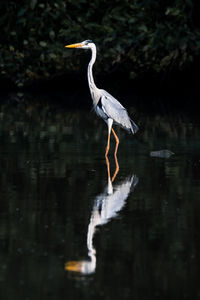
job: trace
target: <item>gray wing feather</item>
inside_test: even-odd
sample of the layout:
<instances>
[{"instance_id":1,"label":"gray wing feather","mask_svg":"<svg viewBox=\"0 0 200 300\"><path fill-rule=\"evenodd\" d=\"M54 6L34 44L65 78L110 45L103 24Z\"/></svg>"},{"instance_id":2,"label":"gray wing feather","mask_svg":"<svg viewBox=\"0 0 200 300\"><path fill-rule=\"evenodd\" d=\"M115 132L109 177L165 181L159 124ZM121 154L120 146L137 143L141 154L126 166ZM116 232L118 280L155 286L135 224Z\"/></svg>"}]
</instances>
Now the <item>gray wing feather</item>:
<instances>
[{"instance_id":1,"label":"gray wing feather","mask_svg":"<svg viewBox=\"0 0 200 300\"><path fill-rule=\"evenodd\" d=\"M120 102L107 92L105 90L101 90L102 98L101 96L102 109L106 115L114 120L114 122L126 129L129 130L132 128L131 122L127 112Z\"/></svg>"}]
</instances>

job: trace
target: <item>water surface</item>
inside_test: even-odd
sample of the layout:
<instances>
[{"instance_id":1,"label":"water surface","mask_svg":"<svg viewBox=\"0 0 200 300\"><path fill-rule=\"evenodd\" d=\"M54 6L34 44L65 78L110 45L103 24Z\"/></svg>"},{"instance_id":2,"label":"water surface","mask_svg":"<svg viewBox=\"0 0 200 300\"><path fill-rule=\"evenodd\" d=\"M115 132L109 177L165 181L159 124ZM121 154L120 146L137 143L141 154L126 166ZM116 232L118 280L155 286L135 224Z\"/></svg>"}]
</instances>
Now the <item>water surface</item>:
<instances>
[{"instance_id":1,"label":"water surface","mask_svg":"<svg viewBox=\"0 0 200 300\"><path fill-rule=\"evenodd\" d=\"M65 107L38 101L29 102L25 99L22 103L7 102L0 107L0 163L1 169L0 190L0 295L2 299L145 299L195 299L200 297L199 279L200 273L200 223L199 218L200 200L200 123L195 117L182 114L143 114L129 107L130 114L135 116L135 121L141 129L136 136L132 136L121 130L117 130L120 140L118 155L119 172L115 174L116 168L116 161L113 155L114 149L114 138L112 142L108 162L106 162L104 155L107 136L107 128L103 121L97 118L93 112L86 110L70 110ZM167 149L175 154L167 158L150 156L150 152ZM108 175L108 163L110 167L110 179ZM112 183L113 174L117 175Z\"/></svg>"}]
</instances>

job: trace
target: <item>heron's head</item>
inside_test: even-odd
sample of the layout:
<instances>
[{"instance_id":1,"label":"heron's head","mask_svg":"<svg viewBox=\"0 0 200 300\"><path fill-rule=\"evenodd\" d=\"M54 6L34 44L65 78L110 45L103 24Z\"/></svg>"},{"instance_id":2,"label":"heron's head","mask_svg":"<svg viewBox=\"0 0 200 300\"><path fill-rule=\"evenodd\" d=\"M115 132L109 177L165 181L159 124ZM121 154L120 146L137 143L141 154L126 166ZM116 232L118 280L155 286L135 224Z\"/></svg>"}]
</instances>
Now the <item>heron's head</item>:
<instances>
[{"instance_id":1,"label":"heron's head","mask_svg":"<svg viewBox=\"0 0 200 300\"><path fill-rule=\"evenodd\" d=\"M78 48L87 49L91 49L94 44L92 41L93 40L86 40L80 43L72 44L64 46L67 48Z\"/></svg>"}]
</instances>

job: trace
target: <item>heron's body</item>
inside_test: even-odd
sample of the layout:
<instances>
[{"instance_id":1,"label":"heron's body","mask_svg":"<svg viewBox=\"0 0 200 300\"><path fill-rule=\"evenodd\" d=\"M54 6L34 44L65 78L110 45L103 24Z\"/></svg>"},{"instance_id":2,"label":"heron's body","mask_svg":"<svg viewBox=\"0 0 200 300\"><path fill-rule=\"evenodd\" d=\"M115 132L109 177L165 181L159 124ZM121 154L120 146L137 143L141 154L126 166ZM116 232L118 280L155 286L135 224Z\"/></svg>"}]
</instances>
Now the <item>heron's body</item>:
<instances>
[{"instance_id":1,"label":"heron's body","mask_svg":"<svg viewBox=\"0 0 200 300\"><path fill-rule=\"evenodd\" d=\"M126 110L121 104L120 102L107 92L105 90L101 89L100 91L102 96L100 98L95 108L96 113L101 117L107 122L109 118L113 120L113 124L117 125L128 131L130 134L132 131L133 135L138 129L138 126L130 119Z\"/></svg>"},{"instance_id":2,"label":"heron's body","mask_svg":"<svg viewBox=\"0 0 200 300\"><path fill-rule=\"evenodd\" d=\"M88 82L91 95L93 102L94 109L98 116L99 116L107 123L108 127L108 139L106 151L106 157L109 151L110 143L110 137L111 129L113 133L116 140L116 144L115 155L117 152L119 140L115 132L112 127L113 124L119 125L121 127L131 133L137 133L138 127L130 118L126 110L119 101L106 91L102 89L98 89L95 84L92 71L93 65L96 59L96 46L91 40L87 40L79 44L72 44L65 47L72 48L76 48L91 49L92 53L91 59L88 66L88 73L87 71L88 78Z\"/></svg>"}]
</instances>

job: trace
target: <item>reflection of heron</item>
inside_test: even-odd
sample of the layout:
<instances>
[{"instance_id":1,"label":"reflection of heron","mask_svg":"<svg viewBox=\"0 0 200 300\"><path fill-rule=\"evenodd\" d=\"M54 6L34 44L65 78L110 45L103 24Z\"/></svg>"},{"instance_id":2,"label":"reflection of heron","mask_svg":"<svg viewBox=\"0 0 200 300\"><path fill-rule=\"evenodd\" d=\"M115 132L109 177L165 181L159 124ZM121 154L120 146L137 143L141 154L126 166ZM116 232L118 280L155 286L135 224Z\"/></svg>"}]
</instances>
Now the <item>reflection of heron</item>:
<instances>
[{"instance_id":1,"label":"reflection of heron","mask_svg":"<svg viewBox=\"0 0 200 300\"><path fill-rule=\"evenodd\" d=\"M87 238L87 242L88 254L89 260L79 261L70 261L65 264L65 270L70 271L78 272L84 274L90 274L95 272L96 266L96 251L93 244L93 239L95 232L97 226L106 224L111 219L117 216L117 213L122 209L129 194L132 188L134 188L138 182L138 178L134 175L132 177L128 177L120 183L113 187L111 178L110 177L110 171L109 162L107 158L108 182L107 187L103 193L96 197L92 211L90 222L88 226ZM113 176L113 180L117 173L117 170ZM115 166L118 171L118 165Z\"/></svg>"},{"instance_id":2,"label":"reflection of heron","mask_svg":"<svg viewBox=\"0 0 200 300\"><path fill-rule=\"evenodd\" d=\"M111 129L116 141L115 155L117 152L119 140L113 128L112 127L113 123L120 126L129 132L134 134L138 131L138 126L130 119L126 110L114 97L104 90L97 88L94 82L92 70L93 65L96 59L96 46L91 40L87 40L80 43L64 46L70 48L74 48L91 49L92 55L90 62L88 66L88 81L94 108L95 112L107 123L108 127L108 138L105 156L107 156L110 146L110 137Z\"/></svg>"}]
</instances>

